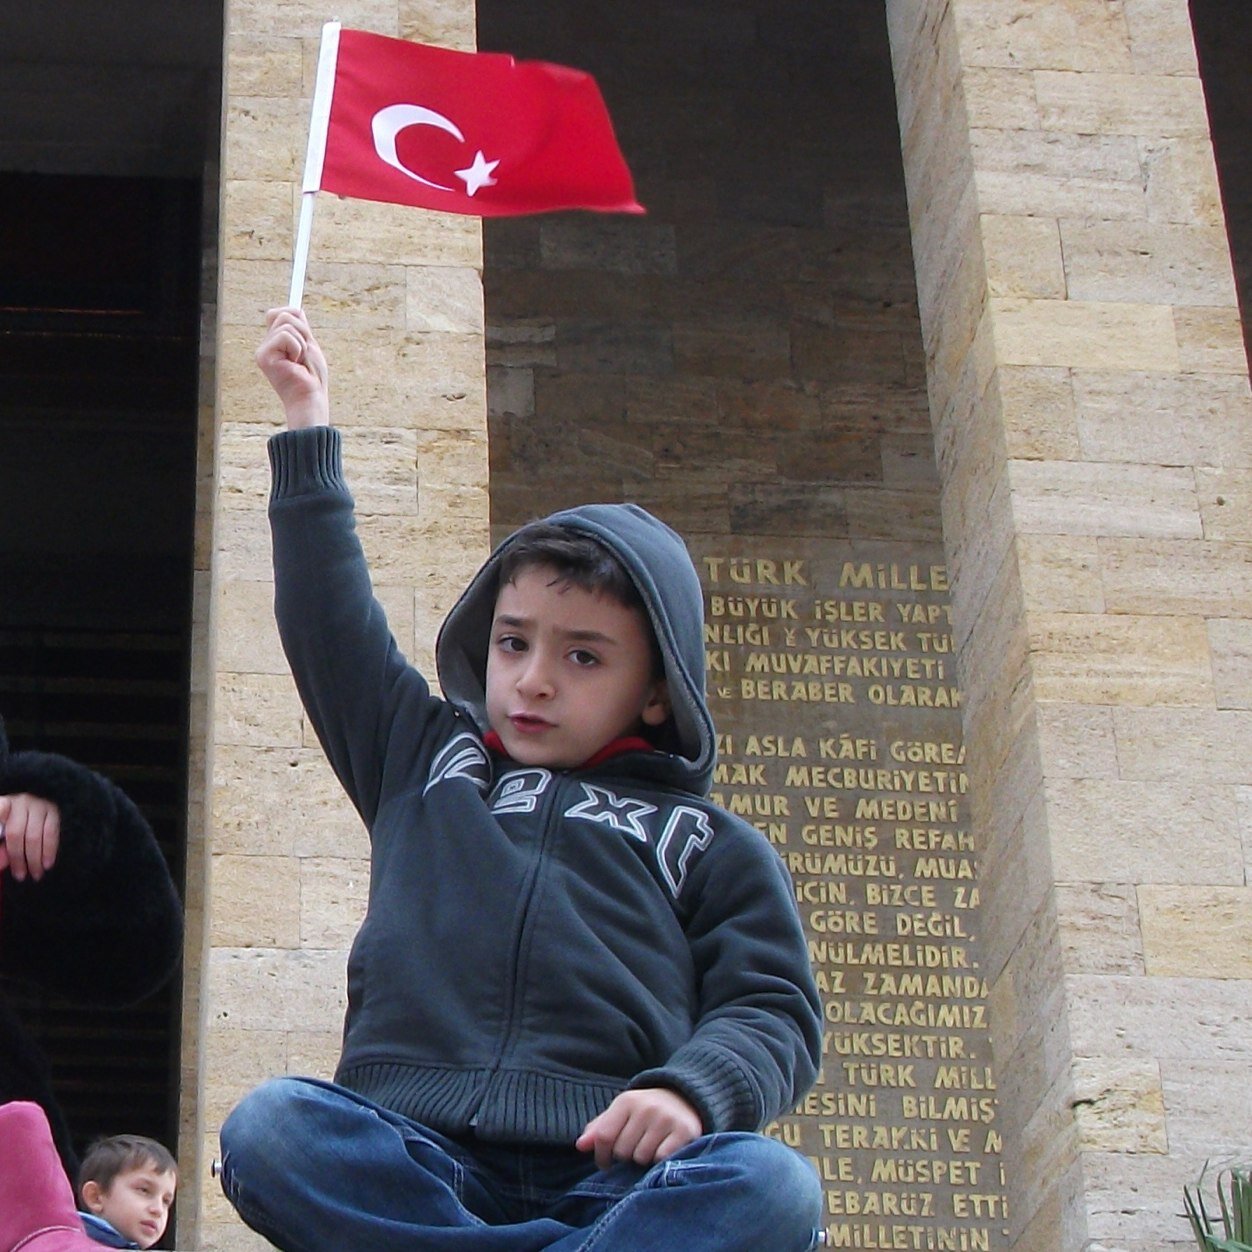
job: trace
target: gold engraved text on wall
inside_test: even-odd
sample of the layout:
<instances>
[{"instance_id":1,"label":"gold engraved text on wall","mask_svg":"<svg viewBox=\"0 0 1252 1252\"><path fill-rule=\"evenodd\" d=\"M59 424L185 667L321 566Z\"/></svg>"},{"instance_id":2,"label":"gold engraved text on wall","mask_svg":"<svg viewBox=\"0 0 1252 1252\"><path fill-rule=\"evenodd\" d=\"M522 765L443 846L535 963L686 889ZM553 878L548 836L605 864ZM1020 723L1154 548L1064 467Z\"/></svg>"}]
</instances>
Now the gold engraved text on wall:
<instances>
[{"instance_id":1,"label":"gold engraved text on wall","mask_svg":"<svg viewBox=\"0 0 1252 1252\"><path fill-rule=\"evenodd\" d=\"M997 1249L1005 1246L1006 1226L995 1079L990 1062L986 983L977 953L980 900L976 851L967 823L967 784L946 568L941 551L912 544L737 539L691 545L706 591L706 653L709 697L720 735L713 799L756 826L790 868L824 1005L827 1033L820 1081L796 1110L766 1131L809 1155L825 1186L827 1247L862 1249Z\"/></svg>"}]
</instances>

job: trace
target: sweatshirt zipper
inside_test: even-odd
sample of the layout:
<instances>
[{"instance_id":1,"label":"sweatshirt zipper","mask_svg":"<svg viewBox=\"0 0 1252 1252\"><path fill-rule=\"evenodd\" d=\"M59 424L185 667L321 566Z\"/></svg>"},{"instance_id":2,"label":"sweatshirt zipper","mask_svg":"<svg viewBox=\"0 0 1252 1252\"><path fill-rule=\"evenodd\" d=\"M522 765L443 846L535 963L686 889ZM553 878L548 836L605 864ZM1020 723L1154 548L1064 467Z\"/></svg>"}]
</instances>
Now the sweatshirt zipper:
<instances>
[{"instance_id":1,"label":"sweatshirt zipper","mask_svg":"<svg viewBox=\"0 0 1252 1252\"><path fill-rule=\"evenodd\" d=\"M498 1073L515 1040L520 1020L520 1003L522 998L523 968L528 962L526 941L534 915L533 904L539 878L546 861L546 851L555 828L551 817L559 795L564 789L564 779L555 772L551 772L551 780L537 816L541 830L528 878L523 887L524 901L512 939L513 966L511 971L509 997L505 1007L505 1019L496 1053L490 1065L484 1087L469 1121L470 1127L475 1127L492 1081Z\"/></svg>"}]
</instances>

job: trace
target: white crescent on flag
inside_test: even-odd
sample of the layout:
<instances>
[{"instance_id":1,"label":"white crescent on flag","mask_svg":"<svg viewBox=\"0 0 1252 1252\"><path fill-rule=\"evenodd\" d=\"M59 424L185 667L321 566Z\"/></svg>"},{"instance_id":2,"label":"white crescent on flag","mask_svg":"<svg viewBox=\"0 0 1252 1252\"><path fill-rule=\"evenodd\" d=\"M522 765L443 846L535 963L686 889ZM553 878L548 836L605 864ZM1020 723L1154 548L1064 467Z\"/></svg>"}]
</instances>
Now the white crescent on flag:
<instances>
[{"instance_id":1,"label":"white crescent on flag","mask_svg":"<svg viewBox=\"0 0 1252 1252\"><path fill-rule=\"evenodd\" d=\"M383 108L374 114L371 125L374 147L380 159L406 176L432 189L453 192L454 188L428 179L407 166L399 157L397 142L400 132L412 126L431 126L443 131L464 144L464 135L452 120L434 110L412 103L397 103ZM465 183L465 193L471 197L484 186L494 185L496 180L491 176L499 161L487 161L483 152L478 150L470 167L453 172Z\"/></svg>"}]
</instances>

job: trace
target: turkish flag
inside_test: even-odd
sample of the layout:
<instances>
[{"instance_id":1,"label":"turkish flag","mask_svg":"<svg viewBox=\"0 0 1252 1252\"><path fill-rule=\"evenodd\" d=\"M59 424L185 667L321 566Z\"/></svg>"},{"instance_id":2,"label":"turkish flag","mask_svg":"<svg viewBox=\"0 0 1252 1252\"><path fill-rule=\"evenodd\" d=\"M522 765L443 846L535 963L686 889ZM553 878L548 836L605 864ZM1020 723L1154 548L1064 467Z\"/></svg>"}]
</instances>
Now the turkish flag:
<instances>
[{"instance_id":1,"label":"turkish flag","mask_svg":"<svg viewBox=\"0 0 1252 1252\"><path fill-rule=\"evenodd\" d=\"M643 213L597 85L587 73L543 62L519 62L507 54L466 53L348 29L341 30L320 188L340 195L486 217L580 208L609 212Z\"/></svg>"}]
</instances>

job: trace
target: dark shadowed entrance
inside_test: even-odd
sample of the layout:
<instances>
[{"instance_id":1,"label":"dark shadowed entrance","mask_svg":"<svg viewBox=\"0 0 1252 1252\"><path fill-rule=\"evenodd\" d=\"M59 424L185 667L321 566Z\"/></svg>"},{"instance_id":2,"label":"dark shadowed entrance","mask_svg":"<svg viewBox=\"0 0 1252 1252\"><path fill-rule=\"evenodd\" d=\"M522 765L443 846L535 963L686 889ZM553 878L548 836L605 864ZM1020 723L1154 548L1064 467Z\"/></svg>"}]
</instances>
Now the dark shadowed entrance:
<instances>
[{"instance_id":1,"label":"dark shadowed entrance","mask_svg":"<svg viewBox=\"0 0 1252 1252\"><path fill-rule=\"evenodd\" d=\"M73 1L55 6L8 6L0 19L0 110L6 120L0 143L0 708L14 745L63 752L109 774L133 796L151 822L180 883L185 849L190 631L205 170L215 161L221 46L221 6L139 0L106 7ZM20 987L12 992L51 1060L53 1078L79 1147L99 1133L138 1132L178 1143L180 988L177 979L152 1000L127 1012L86 1011Z\"/></svg>"}]
</instances>

